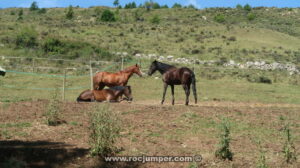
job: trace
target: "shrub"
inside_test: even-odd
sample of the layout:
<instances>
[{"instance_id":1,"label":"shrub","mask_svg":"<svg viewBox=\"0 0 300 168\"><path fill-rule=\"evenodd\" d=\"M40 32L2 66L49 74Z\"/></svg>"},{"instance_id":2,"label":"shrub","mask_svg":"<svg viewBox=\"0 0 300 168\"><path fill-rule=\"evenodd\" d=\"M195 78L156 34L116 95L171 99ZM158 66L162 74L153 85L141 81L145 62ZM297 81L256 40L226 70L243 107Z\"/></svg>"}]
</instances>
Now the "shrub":
<instances>
[{"instance_id":1,"label":"shrub","mask_svg":"<svg viewBox=\"0 0 300 168\"><path fill-rule=\"evenodd\" d=\"M101 16L101 21L108 22L112 22L116 21L116 20L115 16L113 12L107 9L105 10L104 10Z\"/></svg>"},{"instance_id":2,"label":"shrub","mask_svg":"<svg viewBox=\"0 0 300 168\"><path fill-rule=\"evenodd\" d=\"M42 9L38 10L38 13L41 14L45 14L47 12L46 8L40 8Z\"/></svg>"},{"instance_id":3,"label":"shrub","mask_svg":"<svg viewBox=\"0 0 300 168\"><path fill-rule=\"evenodd\" d=\"M257 16L253 13L250 13L247 15L247 19L250 21L254 20L256 17Z\"/></svg>"},{"instance_id":4,"label":"shrub","mask_svg":"<svg viewBox=\"0 0 300 168\"><path fill-rule=\"evenodd\" d=\"M117 149L114 144L119 136L120 128L120 122L119 124L120 119L114 111L111 111L107 105L103 106L97 105L92 113L91 112L90 119L90 143L91 147L90 152L92 156L98 155L103 156L107 156L115 153L116 149Z\"/></svg>"},{"instance_id":5,"label":"shrub","mask_svg":"<svg viewBox=\"0 0 300 168\"><path fill-rule=\"evenodd\" d=\"M67 10L66 15L66 16L67 19L71 19L75 16L74 15L73 7L70 5Z\"/></svg>"},{"instance_id":6,"label":"shrub","mask_svg":"<svg viewBox=\"0 0 300 168\"><path fill-rule=\"evenodd\" d=\"M225 159L232 160L233 158L233 154L230 150L230 140L231 140L229 136L230 136L230 127L228 119L223 119L221 123L221 130L220 137L219 148L216 150L215 155L215 156L220 159L227 160Z\"/></svg>"},{"instance_id":7,"label":"shrub","mask_svg":"<svg viewBox=\"0 0 300 168\"><path fill-rule=\"evenodd\" d=\"M286 138L283 149L284 158L285 162L289 164L295 162L297 159L296 155L296 151L294 143L292 139L291 131L288 124L284 128L285 138Z\"/></svg>"},{"instance_id":8,"label":"shrub","mask_svg":"<svg viewBox=\"0 0 300 168\"><path fill-rule=\"evenodd\" d=\"M225 18L224 15L220 14L219 14L215 16L214 19L215 21L221 23L225 22Z\"/></svg>"},{"instance_id":9,"label":"shrub","mask_svg":"<svg viewBox=\"0 0 300 168\"><path fill-rule=\"evenodd\" d=\"M56 90L54 94L52 99L51 99L49 104L48 105L46 114L45 112L46 120L46 121L49 126L55 126L61 123L61 120L59 118L59 114L61 110L60 107L60 103L58 99L58 90Z\"/></svg>"},{"instance_id":10,"label":"shrub","mask_svg":"<svg viewBox=\"0 0 300 168\"><path fill-rule=\"evenodd\" d=\"M154 24L159 24L160 23L160 19L158 15L154 15L151 19L150 22Z\"/></svg>"},{"instance_id":11,"label":"shrub","mask_svg":"<svg viewBox=\"0 0 300 168\"><path fill-rule=\"evenodd\" d=\"M23 9L20 9L18 13L18 17L17 20L22 20L23 18Z\"/></svg>"},{"instance_id":12,"label":"shrub","mask_svg":"<svg viewBox=\"0 0 300 168\"><path fill-rule=\"evenodd\" d=\"M29 9L31 11L35 11L39 9L38 4L37 6L37 2L34 1L34 3L33 1Z\"/></svg>"},{"instance_id":13,"label":"shrub","mask_svg":"<svg viewBox=\"0 0 300 168\"><path fill-rule=\"evenodd\" d=\"M42 49L46 52L56 52L60 53L61 52L61 48L63 48L65 46L64 43L59 40L55 38L47 38L44 43L43 42Z\"/></svg>"},{"instance_id":14,"label":"shrub","mask_svg":"<svg viewBox=\"0 0 300 168\"><path fill-rule=\"evenodd\" d=\"M32 28L23 28L23 30L19 33L18 34L16 38L16 46L19 47L23 47L32 48L36 46L37 46L37 41L38 33Z\"/></svg>"}]
</instances>

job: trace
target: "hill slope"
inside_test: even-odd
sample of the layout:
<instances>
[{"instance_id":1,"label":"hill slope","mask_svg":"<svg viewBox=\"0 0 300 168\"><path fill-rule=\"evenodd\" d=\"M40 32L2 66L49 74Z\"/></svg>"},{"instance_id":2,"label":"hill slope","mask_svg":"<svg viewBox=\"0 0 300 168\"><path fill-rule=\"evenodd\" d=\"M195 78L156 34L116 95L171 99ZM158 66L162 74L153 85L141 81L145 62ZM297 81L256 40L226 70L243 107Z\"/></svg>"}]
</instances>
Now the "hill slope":
<instances>
[{"instance_id":1,"label":"hill slope","mask_svg":"<svg viewBox=\"0 0 300 168\"><path fill-rule=\"evenodd\" d=\"M117 22L103 22L99 19L106 7L94 7L92 8L74 8L74 17L70 20L65 18L66 9L60 8L47 9L47 13L41 13L24 9L13 8L0 10L0 55L13 56L30 56L77 59L87 59L92 55L98 59L104 59L109 60L116 59L111 53L117 51L126 51L131 55L137 53L164 55L173 55L177 57L192 57L206 60L231 59L242 62L250 60L260 60L298 63L300 59L300 8L292 9L264 8L255 8L248 12L242 9L213 8L201 10L189 9L157 9L148 11L144 9L109 9L115 13ZM158 23L151 22L155 16L159 19ZM22 9L23 15L18 15Z\"/></svg>"}]
</instances>

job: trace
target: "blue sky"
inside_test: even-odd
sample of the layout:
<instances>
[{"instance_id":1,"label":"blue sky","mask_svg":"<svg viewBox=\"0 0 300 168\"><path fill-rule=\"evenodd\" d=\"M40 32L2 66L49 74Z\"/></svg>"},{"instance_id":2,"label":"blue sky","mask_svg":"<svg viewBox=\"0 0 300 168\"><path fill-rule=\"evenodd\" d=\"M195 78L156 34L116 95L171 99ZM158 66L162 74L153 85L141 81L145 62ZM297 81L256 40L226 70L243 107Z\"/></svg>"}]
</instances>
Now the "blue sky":
<instances>
[{"instance_id":1,"label":"blue sky","mask_svg":"<svg viewBox=\"0 0 300 168\"><path fill-rule=\"evenodd\" d=\"M279 7L300 7L300 0L153 0L157 2L162 5L167 4L170 8L175 2L184 5L192 4L199 8L218 7L234 7L238 4L244 5L248 3L252 6L256 6ZM39 7L66 7L70 5L83 7L98 6L112 6L114 0L35 0L38 4ZM0 0L0 8L17 7L29 7L34 0ZM126 3L134 1L138 4L145 2L145 0L119 0L119 1L123 7Z\"/></svg>"}]
</instances>

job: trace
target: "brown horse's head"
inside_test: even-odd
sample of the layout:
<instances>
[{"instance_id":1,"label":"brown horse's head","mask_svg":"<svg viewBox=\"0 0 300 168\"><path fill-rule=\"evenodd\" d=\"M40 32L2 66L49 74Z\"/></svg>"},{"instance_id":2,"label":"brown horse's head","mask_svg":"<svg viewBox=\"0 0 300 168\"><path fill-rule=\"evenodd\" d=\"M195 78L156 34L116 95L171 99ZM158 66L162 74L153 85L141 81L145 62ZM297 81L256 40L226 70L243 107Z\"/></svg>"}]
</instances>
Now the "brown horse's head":
<instances>
[{"instance_id":1,"label":"brown horse's head","mask_svg":"<svg viewBox=\"0 0 300 168\"><path fill-rule=\"evenodd\" d=\"M142 77L142 73L139 66L136 64L136 65L129 67L124 70L124 72L131 72L136 74L140 76L141 77Z\"/></svg>"},{"instance_id":2,"label":"brown horse's head","mask_svg":"<svg viewBox=\"0 0 300 168\"><path fill-rule=\"evenodd\" d=\"M129 86L125 86L124 90L124 94L128 101L132 101L133 100L131 92L131 87Z\"/></svg>"}]
</instances>

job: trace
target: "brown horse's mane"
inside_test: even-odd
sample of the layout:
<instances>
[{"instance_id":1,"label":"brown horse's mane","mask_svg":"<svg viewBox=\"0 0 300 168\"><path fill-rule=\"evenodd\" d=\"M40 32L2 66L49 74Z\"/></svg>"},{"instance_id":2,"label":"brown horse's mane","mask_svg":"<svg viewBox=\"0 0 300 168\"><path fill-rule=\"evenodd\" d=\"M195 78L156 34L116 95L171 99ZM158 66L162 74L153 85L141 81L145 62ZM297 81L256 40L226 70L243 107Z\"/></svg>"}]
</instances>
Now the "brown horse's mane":
<instances>
[{"instance_id":1,"label":"brown horse's mane","mask_svg":"<svg viewBox=\"0 0 300 168\"><path fill-rule=\"evenodd\" d=\"M128 67L121 71L119 72L123 72L127 73L132 72L132 68L133 70L136 65L134 65L129 67Z\"/></svg>"}]
</instances>

